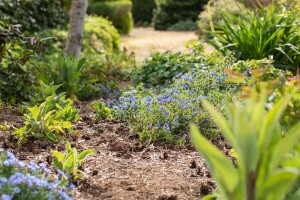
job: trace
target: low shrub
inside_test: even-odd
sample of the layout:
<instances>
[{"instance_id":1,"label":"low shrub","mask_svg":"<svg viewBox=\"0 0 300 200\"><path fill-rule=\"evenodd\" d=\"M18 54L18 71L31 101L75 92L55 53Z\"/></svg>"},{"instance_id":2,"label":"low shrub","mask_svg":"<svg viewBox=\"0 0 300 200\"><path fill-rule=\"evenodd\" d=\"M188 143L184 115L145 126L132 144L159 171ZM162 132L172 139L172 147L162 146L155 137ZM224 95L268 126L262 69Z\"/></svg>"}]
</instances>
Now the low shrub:
<instances>
[{"instance_id":1,"label":"low shrub","mask_svg":"<svg viewBox=\"0 0 300 200\"><path fill-rule=\"evenodd\" d=\"M0 149L0 179L1 183L0 192L0 197L2 200L11 199L21 200L22 199L56 199L69 200L71 199L70 192L70 188L68 185L68 181L62 176L58 176L51 173L50 169L47 168L47 164L43 163L38 164L32 161L28 164L21 161L17 158L10 152Z\"/></svg>"},{"instance_id":2,"label":"low shrub","mask_svg":"<svg viewBox=\"0 0 300 200\"><path fill-rule=\"evenodd\" d=\"M279 68L295 71L300 62L300 31L297 18L294 14L293 10L289 11L279 6L272 5L269 7L260 9L254 12L251 12L245 15L237 17L229 13L223 13L222 17L224 21L224 25L222 28L223 32L214 32L215 39L209 40L209 41L215 48L224 53L228 51L234 52L235 56L241 60L254 59L261 59L269 57L273 58L275 61L275 66Z\"/></svg>"},{"instance_id":3,"label":"low shrub","mask_svg":"<svg viewBox=\"0 0 300 200\"><path fill-rule=\"evenodd\" d=\"M43 30L47 28L59 28L66 27L68 20L68 14L64 7L67 2L66 0L28 0L6 1L0 1L0 20L9 19L11 24L18 24L22 25L22 30L25 31L32 32L39 31Z\"/></svg>"},{"instance_id":4,"label":"low shrub","mask_svg":"<svg viewBox=\"0 0 300 200\"><path fill-rule=\"evenodd\" d=\"M83 40L82 49L83 54L93 54L108 53L120 49L120 36L117 31L114 27L111 22L104 18L100 17L90 16L86 16L85 21L84 32L84 36ZM46 50L46 54L50 55L54 53L61 56L65 48L68 33L67 30L49 29L38 33L39 38L48 38L55 37L44 42L49 46Z\"/></svg>"},{"instance_id":5,"label":"low shrub","mask_svg":"<svg viewBox=\"0 0 300 200\"><path fill-rule=\"evenodd\" d=\"M46 81L46 83L57 85L60 85L59 89L58 87L58 92L64 92L68 95L67 96L72 98L76 98L75 94L79 86L79 84L81 80L80 75L81 77L81 72L86 60L85 58L78 59L76 60L74 56L63 58L63 56L59 56L56 64L52 66L46 65L44 66L49 68L46 69L48 70L42 70L39 77Z\"/></svg>"},{"instance_id":6,"label":"low shrub","mask_svg":"<svg viewBox=\"0 0 300 200\"><path fill-rule=\"evenodd\" d=\"M188 123L192 121L199 125L208 138L212 138L216 137L218 133L207 114L204 110L200 101L202 99L207 99L215 105L222 109L222 101L224 97L234 92L233 85L225 82L226 74L222 71L226 66L230 66L232 61L229 58L214 65L207 65L204 60L203 65L199 61L199 65L186 74L180 74L174 79L174 83L168 86L157 88L147 89L141 85L137 86L134 90L124 92L122 96L117 100L111 100L107 102L107 106L111 109L112 114L114 118L127 121L135 133L137 133L142 141L149 140L162 140L171 143L176 143L181 144L185 143L188 130Z\"/></svg>"},{"instance_id":7,"label":"low shrub","mask_svg":"<svg viewBox=\"0 0 300 200\"><path fill-rule=\"evenodd\" d=\"M185 73L193 68L197 68L200 64L200 63L204 64L204 63L208 65L209 61L205 62L209 58L200 53L203 51L203 47L200 45L198 50L194 49L189 53L180 53L182 52L174 53L168 51L164 53L156 52L158 53L153 53L150 57L146 59L142 65L133 76L133 81L136 85L140 83L144 83L144 84L153 86L157 85L161 85L165 83L170 83L175 76L180 73Z\"/></svg>"},{"instance_id":8,"label":"low shrub","mask_svg":"<svg viewBox=\"0 0 300 200\"><path fill-rule=\"evenodd\" d=\"M180 22L190 21L195 22L197 21L197 18L202 8L209 1L207 0L188 0L184 1L178 0L165 0L161 1L158 1L158 6L156 10L154 12L153 23L154 21L154 28L157 30L166 30L172 26Z\"/></svg>"},{"instance_id":9,"label":"low shrub","mask_svg":"<svg viewBox=\"0 0 300 200\"><path fill-rule=\"evenodd\" d=\"M106 1L91 3L88 7L88 13L94 15L102 16L104 17L108 17L108 18L118 30L120 34L127 34L132 30L133 26L133 22L131 10L132 9L132 5L131 1L123 0L119 1Z\"/></svg>"},{"instance_id":10,"label":"low shrub","mask_svg":"<svg viewBox=\"0 0 300 200\"><path fill-rule=\"evenodd\" d=\"M19 26L15 25L11 25L6 22L0 22L0 99L13 102L18 101L28 100L29 96L32 92L34 88L32 87L36 84L36 79L34 75L34 71L36 71L36 67L32 63L38 59L43 51L44 45L41 41L33 37L28 36L19 31Z\"/></svg>"},{"instance_id":11,"label":"low shrub","mask_svg":"<svg viewBox=\"0 0 300 200\"><path fill-rule=\"evenodd\" d=\"M24 114L25 118L25 125L14 132L15 136L18 140L18 144L25 144L28 138L33 138L52 142L57 143L62 140L65 136L65 131L67 130L72 133L72 126L71 122L77 121L79 118L79 110L72 107L73 101L69 99L65 99L65 95L61 94L47 97L45 101L42 104L27 108L27 112L28 113Z\"/></svg>"},{"instance_id":12,"label":"low shrub","mask_svg":"<svg viewBox=\"0 0 300 200\"><path fill-rule=\"evenodd\" d=\"M169 29L166 30L173 31L192 31L197 30L198 26L197 28L197 23L190 20L185 20L187 21L180 21L173 25L167 28Z\"/></svg>"},{"instance_id":13,"label":"low shrub","mask_svg":"<svg viewBox=\"0 0 300 200\"><path fill-rule=\"evenodd\" d=\"M221 11L225 11L230 13L235 16L241 14L243 15L250 11L245 7L245 6L235 0L212 0L208 2L208 3L204 8L202 12L200 12L198 20L198 24L199 32L201 38L205 39L209 36L209 32L214 31L222 31L222 27L224 24L224 22L221 15Z\"/></svg>"},{"instance_id":14,"label":"low shrub","mask_svg":"<svg viewBox=\"0 0 300 200\"><path fill-rule=\"evenodd\" d=\"M132 0L132 12L135 23L148 23L148 24L152 22L154 8L155 10L157 6L156 0L142 0L144 1L138 0Z\"/></svg>"}]
</instances>

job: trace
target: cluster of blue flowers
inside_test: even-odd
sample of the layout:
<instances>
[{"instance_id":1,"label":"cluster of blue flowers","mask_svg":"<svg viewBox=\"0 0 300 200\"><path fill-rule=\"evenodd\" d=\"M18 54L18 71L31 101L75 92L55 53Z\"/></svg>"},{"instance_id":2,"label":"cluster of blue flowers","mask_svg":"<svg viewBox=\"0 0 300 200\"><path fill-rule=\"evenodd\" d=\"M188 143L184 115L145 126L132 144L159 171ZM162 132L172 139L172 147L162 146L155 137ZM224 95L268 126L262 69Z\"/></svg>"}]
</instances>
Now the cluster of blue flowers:
<instances>
[{"instance_id":1,"label":"cluster of blue flowers","mask_svg":"<svg viewBox=\"0 0 300 200\"><path fill-rule=\"evenodd\" d=\"M74 185L70 186L71 187L67 186L68 182L64 179L65 175L61 172L62 176L52 175L50 169L48 169L45 163L36 164L36 163L31 161L29 164L25 163L17 158L15 156L13 153L0 149L0 195L2 200L20 199L24 198L31 199L53 199L70 200L71 198L68 193L69 189L74 187ZM51 176L53 180L49 181Z\"/></svg>"},{"instance_id":2,"label":"cluster of blue flowers","mask_svg":"<svg viewBox=\"0 0 300 200\"><path fill-rule=\"evenodd\" d=\"M206 99L220 107L226 94L230 92L229 84L225 82L226 76L222 69L211 69L203 66L198 69L192 69L190 73L184 74L178 74L174 79L174 83L170 85L165 85L162 87L147 89L139 86L134 90L127 91L118 99L112 99L107 102L107 107L111 108L114 117L119 119L128 121L131 126L139 135L141 139L149 139L156 140L164 138L170 142L185 139L188 131L188 125L191 121L196 123L205 130L207 135L213 135L216 131L211 123L208 115L204 110L202 106L201 100Z\"/></svg>"}]
</instances>

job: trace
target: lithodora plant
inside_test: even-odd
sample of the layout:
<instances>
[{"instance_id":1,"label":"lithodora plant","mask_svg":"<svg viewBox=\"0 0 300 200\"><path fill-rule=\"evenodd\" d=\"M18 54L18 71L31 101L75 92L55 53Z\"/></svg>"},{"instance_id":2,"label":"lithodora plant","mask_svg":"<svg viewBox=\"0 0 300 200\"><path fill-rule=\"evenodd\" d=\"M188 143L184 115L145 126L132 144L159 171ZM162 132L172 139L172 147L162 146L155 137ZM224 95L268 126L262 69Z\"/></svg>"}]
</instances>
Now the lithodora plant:
<instances>
[{"instance_id":1,"label":"lithodora plant","mask_svg":"<svg viewBox=\"0 0 300 200\"><path fill-rule=\"evenodd\" d=\"M72 132L72 126L71 122L76 122L79 118L79 110L75 108L72 108L73 101L69 99L65 99L65 95L63 93L59 95L54 95L47 97L45 101L38 106L36 105L32 107L27 108L28 113L24 115L26 119L24 126L16 130L14 134L18 140L19 144L25 143L27 138L33 138L52 142L57 143L61 140L67 131Z\"/></svg>"},{"instance_id":2,"label":"lithodora plant","mask_svg":"<svg viewBox=\"0 0 300 200\"><path fill-rule=\"evenodd\" d=\"M52 173L50 169L48 168L46 163L42 163L38 164L34 162L26 163L18 159L13 153L0 149L0 199L5 200L12 199L16 200L27 199L37 199L41 200L56 199L71 200L70 192L69 183L63 176L58 176Z\"/></svg>"},{"instance_id":3,"label":"lithodora plant","mask_svg":"<svg viewBox=\"0 0 300 200\"><path fill-rule=\"evenodd\" d=\"M229 200L238 200L242 199L249 200L267 200L265 199L279 200L283 199L290 193L298 190L291 190L294 186L296 180L299 180L300 168L300 159L294 152L299 149L300 131L300 122L289 128L287 133L283 132L280 125L281 117L288 105L291 101L294 91L290 94L286 94L270 107L268 105L267 95L264 91L260 94L253 89L249 98L242 102L236 102L232 104L227 101L227 119L221 114L207 101L202 101L205 107L218 127L219 127L224 137L229 143L235 151L237 162L237 167L224 155L203 136L199 132L195 125L191 125L191 140L204 157L208 167L214 178L218 187L218 194L212 195L205 199L215 198Z\"/></svg>"}]
</instances>

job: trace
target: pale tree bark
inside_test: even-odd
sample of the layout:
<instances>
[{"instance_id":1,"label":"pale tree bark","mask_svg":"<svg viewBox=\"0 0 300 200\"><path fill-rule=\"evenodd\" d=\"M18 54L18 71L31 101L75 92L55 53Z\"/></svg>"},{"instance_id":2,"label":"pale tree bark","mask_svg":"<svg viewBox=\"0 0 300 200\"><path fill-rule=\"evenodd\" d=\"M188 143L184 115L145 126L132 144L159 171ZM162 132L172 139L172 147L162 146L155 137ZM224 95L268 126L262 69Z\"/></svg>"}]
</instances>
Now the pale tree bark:
<instances>
[{"instance_id":1,"label":"pale tree bark","mask_svg":"<svg viewBox=\"0 0 300 200\"><path fill-rule=\"evenodd\" d=\"M75 58L79 58L80 56L81 49L83 37L83 33L85 18L86 13L87 9L88 0L73 0L72 3L70 14L70 25L69 30L67 43L65 51L65 56L75 55Z\"/></svg>"}]
</instances>

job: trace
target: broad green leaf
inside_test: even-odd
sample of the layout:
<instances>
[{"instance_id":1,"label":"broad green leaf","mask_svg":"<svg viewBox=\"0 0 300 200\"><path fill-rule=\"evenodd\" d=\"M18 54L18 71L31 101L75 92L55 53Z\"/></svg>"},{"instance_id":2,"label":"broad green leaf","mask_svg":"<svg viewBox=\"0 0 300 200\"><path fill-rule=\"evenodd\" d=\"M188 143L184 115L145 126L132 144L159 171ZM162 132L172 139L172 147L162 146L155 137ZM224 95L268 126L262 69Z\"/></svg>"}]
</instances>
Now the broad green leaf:
<instances>
[{"instance_id":1,"label":"broad green leaf","mask_svg":"<svg viewBox=\"0 0 300 200\"><path fill-rule=\"evenodd\" d=\"M238 172L231 163L226 156L222 154L219 150L200 134L196 126L197 125L192 124L191 127L191 134L190 136L192 141L196 147L199 152L203 155L206 161L211 172L219 186L219 189L228 194L228 193L232 193L236 188L238 184L239 180L238 176Z\"/></svg>"},{"instance_id":2,"label":"broad green leaf","mask_svg":"<svg viewBox=\"0 0 300 200\"><path fill-rule=\"evenodd\" d=\"M299 170L296 170L292 168L284 168L277 170L266 179L263 185L260 185L260 188L257 188L259 192L257 198L260 199L282 200L285 195L289 189L292 183L296 180L299 175Z\"/></svg>"},{"instance_id":3,"label":"broad green leaf","mask_svg":"<svg viewBox=\"0 0 300 200\"><path fill-rule=\"evenodd\" d=\"M59 162L63 163L64 161L65 156L61 153L57 151L53 150L51 150L52 153Z\"/></svg>"},{"instance_id":4,"label":"broad green leaf","mask_svg":"<svg viewBox=\"0 0 300 200\"><path fill-rule=\"evenodd\" d=\"M78 157L78 161L79 165L89 156L97 153L95 152L97 151L93 150L87 149L89 150L85 150L80 153Z\"/></svg>"},{"instance_id":5,"label":"broad green leaf","mask_svg":"<svg viewBox=\"0 0 300 200\"><path fill-rule=\"evenodd\" d=\"M290 129L290 130L279 142L274 148L274 149L272 152L272 157L270 163L270 168L273 169L277 167L282 161L285 155L292 149L297 145L299 145L300 135L300 122Z\"/></svg>"}]
</instances>

